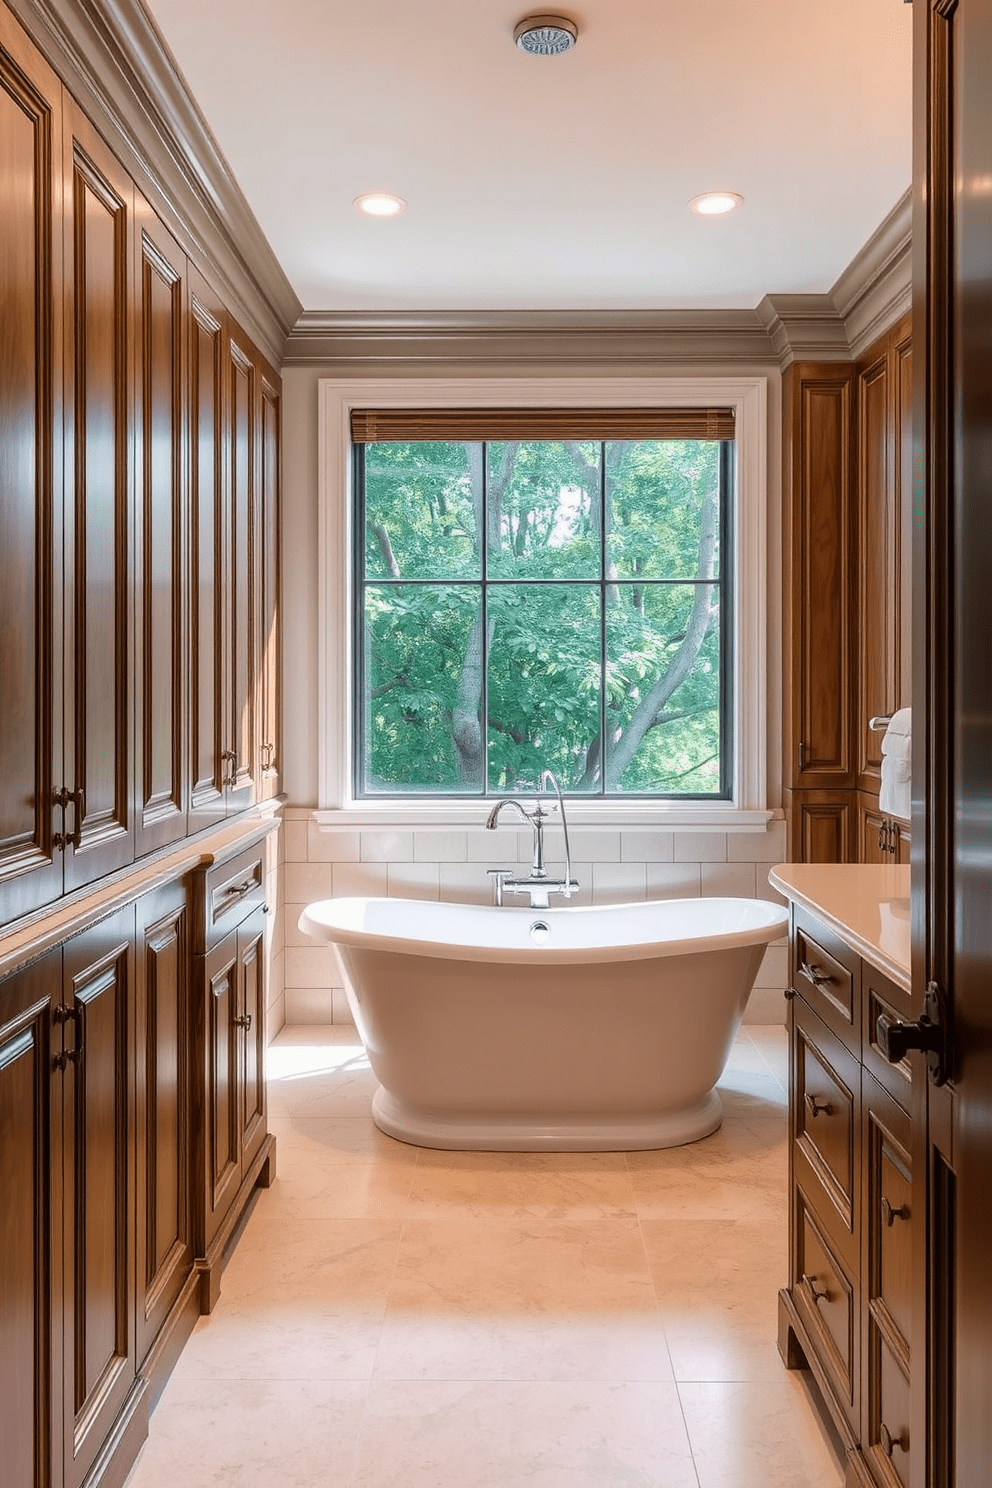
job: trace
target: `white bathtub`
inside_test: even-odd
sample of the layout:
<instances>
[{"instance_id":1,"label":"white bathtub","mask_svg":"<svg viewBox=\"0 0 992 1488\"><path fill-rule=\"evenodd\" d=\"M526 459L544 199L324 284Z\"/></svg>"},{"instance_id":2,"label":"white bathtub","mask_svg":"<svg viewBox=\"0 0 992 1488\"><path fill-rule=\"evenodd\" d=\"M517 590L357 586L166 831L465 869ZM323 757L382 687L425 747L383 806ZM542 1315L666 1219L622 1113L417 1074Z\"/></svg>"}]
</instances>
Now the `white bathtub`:
<instances>
[{"instance_id":1,"label":"white bathtub","mask_svg":"<svg viewBox=\"0 0 992 1488\"><path fill-rule=\"evenodd\" d=\"M672 1146L703 1138L718 1127L723 1115L715 1085L721 1074L767 944L785 933L788 912L764 900L690 899L594 908L494 908L381 898L345 898L310 904L300 917L300 929L337 947L355 1022L380 1085L371 1107L378 1127L403 1141L435 1148L499 1150L617 1150Z\"/></svg>"}]
</instances>

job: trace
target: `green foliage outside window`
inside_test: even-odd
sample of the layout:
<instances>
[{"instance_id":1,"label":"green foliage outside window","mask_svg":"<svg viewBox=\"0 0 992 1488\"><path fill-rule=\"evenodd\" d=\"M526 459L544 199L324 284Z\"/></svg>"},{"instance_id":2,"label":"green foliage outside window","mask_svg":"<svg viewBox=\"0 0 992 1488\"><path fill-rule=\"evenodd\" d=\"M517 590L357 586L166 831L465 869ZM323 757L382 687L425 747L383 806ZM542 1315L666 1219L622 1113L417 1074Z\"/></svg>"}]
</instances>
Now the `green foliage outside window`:
<instances>
[{"instance_id":1,"label":"green foliage outside window","mask_svg":"<svg viewBox=\"0 0 992 1488\"><path fill-rule=\"evenodd\" d=\"M567 791L592 795L727 796L726 679L728 664L720 542L725 529L730 447L717 441L655 441L462 443L394 442L361 446L356 464L362 544L358 576L361 607L359 794L506 793L551 767Z\"/></svg>"}]
</instances>

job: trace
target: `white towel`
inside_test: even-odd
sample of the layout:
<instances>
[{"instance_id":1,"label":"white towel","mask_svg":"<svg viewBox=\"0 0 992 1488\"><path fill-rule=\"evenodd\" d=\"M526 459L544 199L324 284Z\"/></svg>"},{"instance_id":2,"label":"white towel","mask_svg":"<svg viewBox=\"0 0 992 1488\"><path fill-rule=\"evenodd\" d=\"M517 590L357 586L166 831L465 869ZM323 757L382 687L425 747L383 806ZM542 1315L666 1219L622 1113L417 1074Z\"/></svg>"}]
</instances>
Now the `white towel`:
<instances>
[{"instance_id":1,"label":"white towel","mask_svg":"<svg viewBox=\"0 0 992 1488\"><path fill-rule=\"evenodd\" d=\"M885 815L908 821L911 817L911 709L899 709L892 717L882 741L881 783L878 808Z\"/></svg>"}]
</instances>

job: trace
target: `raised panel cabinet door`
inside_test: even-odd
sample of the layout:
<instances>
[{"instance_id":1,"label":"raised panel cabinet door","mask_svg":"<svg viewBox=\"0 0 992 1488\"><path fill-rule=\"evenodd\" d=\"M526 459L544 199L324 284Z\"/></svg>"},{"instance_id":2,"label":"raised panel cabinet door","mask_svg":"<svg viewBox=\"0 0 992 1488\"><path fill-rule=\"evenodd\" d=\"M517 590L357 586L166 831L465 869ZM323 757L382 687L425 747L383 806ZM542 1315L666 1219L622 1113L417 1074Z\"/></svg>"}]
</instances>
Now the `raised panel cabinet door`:
<instances>
[{"instance_id":1,"label":"raised panel cabinet door","mask_svg":"<svg viewBox=\"0 0 992 1488\"><path fill-rule=\"evenodd\" d=\"M142 198L136 195L134 232L136 301L136 480L135 811L136 852L140 854L180 839L186 832L186 662L185 655L187 494L185 421L186 261L184 253Z\"/></svg>"},{"instance_id":2,"label":"raised panel cabinet door","mask_svg":"<svg viewBox=\"0 0 992 1488\"><path fill-rule=\"evenodd\" d=\"M134 851L131 787L133 763L132 574L132 387L133 343L131 311L133 183L77 108L67 100L65 114L64 168L67 192L65 242L65 646L66 652L64 789L68 796L65 888L75 888L133 860Z\"/></svg>"},{"instance_id":3,"label":"raised panel cabinet door","mask_svg":"<svg viewBox=\"0 0 992 1488\"><path fill-rule=\"evenodd\" d=\"M61 302L61 89L6 8L0 10L0 370L0 671L4 702L0 719L0 925L57 897L62 893L63 859L56 836L62 821L52 795L61 784L61 446L55 436L61 420L62 317L54 311Z\"/></svg>"},{"instance_id":4,"label":"raised panel cabinet door","mask_svg":"<svg viewBox=\"0 0 992 1488\"><path fill-rule=\"evenodd\" d=\"M266 1136L266 1102L264 1061L265 1041L265 979L264 912L260 907L237 929L240 990L240 1007L238 1017L240 1041L240 1138L242 1173L249 1167Z\"/></svg>"},{"instance_id":5,"label":"raised panel cabinet door","mask_svg":"<svg viewBox=\"0 0 992 1488\"><path fill-rule=\"evenodd\" d=\"M228 512L230 530L229 615L229 678L227 747L227 810L238 811L252 804L255 757L256 656L258 512L256 498L257 464L257 368L248 345L231 336L227 339L228 416L230 434Z\"/></svg>"},{"instance_id":6,"label":"raised panel cabinet door","mask_svg":"<svg viewBox=\"0 0 992 1488\"><path fill-rule=\"evenodd\" d=\"M858 368L858 689L859 693L857 759L861 788L877 791L880 778L882 734L868 729L868 719L894 712L894 677L891 612L897 597L892 593L893 507L891 366L886 346L868 365Z\"/></svg>"},{"instance_id":7,"label":"raised panel cabinet door","mask_svg":"<svg viewBox=\"0 0 992 1488\"><path fill-rule=\"evenodd\" d=\"M61 1438L51 1427L59 1412L62 1368L52 1369L51 1332L62 1298L58 1275L59 1237L53 1231L53 1215L59 1212L60 1190L54 1173L51 1134L57 1125L53 1099L59 1077L53 1072L52 1011L60 998L62 957L58 950L0 984L0 1180L3 1198L0 1207L0 1441L3 1445L3 1482L11 1488L48 1488L61 1478Z\"/></svg>"},{"instance_id":8,"label":"raised panel cabinet door","mask_svg":"<svg viewBox=\"0 0 992 1488\"><path fill-rule=\"evenodd\" d=\"M198 957L201 980L200 990L204 1057L202 1076L204 1082L203 1181L201 1232L196 1239L199 1254L206 1252L238 1191L241 1179L239 1094L241 1044L237 1022L240 999L237 931L232 932L204 957Z\"/></svg>"},{"instance_id":9,"label":"raised panel cabinet door","mask_svg":"<svg viewBox=\"0 0 992 1488\"><path fill-rule=\"evenodd\" d=\"M912 702L912 647L913 613L912 558L913 532L913 340L911 328L907 325L894 350L895 438L895 506L898 524L898 542L895 564L898 587L898 603L895 645L896 707L910 706Z\"/></svg>"},{"instance_id":10,"label":"raised panel cabinet door","mask_svg":"<svg viewBox=\"0 0 992 1488\"><path fill-rule=\"evenodd\" d=\"M63 1488L80 1488L112 1428L128 1418L141 1394L137 1379L134 1339L133 1212L132 1170L133 1092L130 1074L130 1043L134 1012L134 908L129 906L68 943L64 949L63 988L63 1234Z\"/></svg>"},{"instance_id":11,"label":"raised panel cabinet door","mask_svg":"<svg viewBox=\"0 0 992 1488\"><path fill-rule=\"evenodd\" d=\"M260 622L258 635L260 682L260 774L258 794L260 799L270 799L281 792L282 758L281 725L282 701L281 637L281 530L280 517L281 401L278 380L263 370L260 380L261 395L260 436L261 443L259 493L260 515Z\"/></svg>"},{"instance_id":12,"label":"raised panel cabinet door","mask_svg":"<svg viewBox=\"0 0 992 1488\"><path fill-rule=\"evenodd\" d=\"M853 792L797 791L791 794L789 805L790 829L789 856L793 862L835 863L851 861L855 811Z\"/></svg>"},{"instance_id":13,"label":"raised panel cabinet door","mask_svg":"<svg viewBox=\"0 0 992 1488\"><path fill-rule=\"evenodd\" d=\"M225 788L229 682L230 608L228 583L230 536L227 501L227 474L230 462L226 398L224 310L202 277L189 266L189 429L190 451L189 630L190 702L189 733L190 775L188 820L191 831L222 821L226 812Z\"/></svg>"},{"instance_id":14,"label":"raised panel cabinet door","mask_svg":"<svg viewBox=\"0 0 992 1488\"><path fill-rule=\"evenodd\" d=\"M136 1115L136 1334L138 1363L146 1357L193 1270L192 1198L191 1179L194 1138L192 1122L191 1041L186 890L179 882L147 896L138 902L135 1095Z\"/></svg>"},{"instance_id":15,"label":"raised panel cabinet door","mask_svg":"<svg viewBox=\"0 0 992 1488\"><path fill-rule=\"evenodd\" d=\"M852 733L855 692L852 675L854 626L852 456L855 416L852 366L793 362L783 380L787 552L785 705L789 728L784 766L786 786L821 789L853 786Z\"/></svg>"}]
</instances>

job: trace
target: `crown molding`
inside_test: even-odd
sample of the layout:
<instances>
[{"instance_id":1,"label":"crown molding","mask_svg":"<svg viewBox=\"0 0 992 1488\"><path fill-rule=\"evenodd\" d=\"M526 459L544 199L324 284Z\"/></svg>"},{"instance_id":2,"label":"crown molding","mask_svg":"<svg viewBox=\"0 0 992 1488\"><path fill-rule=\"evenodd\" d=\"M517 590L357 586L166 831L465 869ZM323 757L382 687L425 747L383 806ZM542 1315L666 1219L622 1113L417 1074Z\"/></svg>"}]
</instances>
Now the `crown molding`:
<instances>
[{"instance_id":1,"label":"crown molding","mask_svg":"<svg viewBox=\"0 0 992 1488\"><path fill-rule=\"evenodd\" d=\"M852 356L855 360L892 325L911 309L911 260L912 192L908 189L834 284L830 296L845 324Z\"/></svg>"},{"instance_id":2,"label":"crown molding","mask_svg":"<svg viewBox=\"0 0 992 1488\"><path fill-rule=\"evenodd\" d=\"M473 367L501 371L613 366L774 365L777 359L767 330L754 310L694 311L438 311L304 312L287 338L282 359L285 366L318 365L337 375L361 373L415 371L429 365L434 374Z\"/></svg>"},{"instance_id":3,"label":"crown molding","mask_svg":"<svg viewBox=\"0 0 992 1488\"><path fill-rule=\"evenodd\" d=\"M850 361L851 353L845 324L830 294L770 294L761 299L756 312L767 330L777 358L783 371L793 360L829 361Z\"/></svg>"},{"instance_id":4,"label":"crown molding","mask_svg":"<svg viewBox=\"0 0 992 1488\"><path fill-rule=\"evenodd\" d=\"M284 338L300 314L300 303L242 193L164 41L140 0L5 0L8 6L196 263L215 284L233 312L278 366Z\"/></svg>"}]
</instances>

